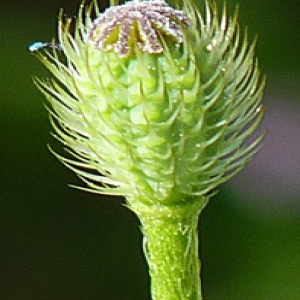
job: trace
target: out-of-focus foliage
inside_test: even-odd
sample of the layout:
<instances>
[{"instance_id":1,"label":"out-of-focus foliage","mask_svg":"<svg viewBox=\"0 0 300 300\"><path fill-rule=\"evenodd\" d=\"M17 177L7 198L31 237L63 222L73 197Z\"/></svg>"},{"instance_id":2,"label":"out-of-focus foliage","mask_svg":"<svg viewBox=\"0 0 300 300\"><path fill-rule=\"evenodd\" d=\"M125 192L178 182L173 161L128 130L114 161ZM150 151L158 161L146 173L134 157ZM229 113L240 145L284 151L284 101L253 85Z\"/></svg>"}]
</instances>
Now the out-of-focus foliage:
<instances>
[{"instance_id":1,"label":"out-of-focus foliage","mask_svg":"<svg viewBox=\"0 0 300 300\"><path fill-rule=\"evenodd\" d=\"M77 181L73 174L61 166L48 152L46 144L55 141L50 137L47 114L43 106L43 99L32 83L32 76L47 77L46 72L27 50L27 46L35 41L50 41L55 34L58 10L63 7L68 16L74 16L80 0L72 0L12 1L1 2L0 19L1 34L0 61L1 78L0 85L0 167L1 171L0 184L0 300L101 299L148 299L146 267L141 252L139 228L135 216L120 205L121 200L116 198L104 198L69 189L66 184ZM280 209L273 209L273 198L245 202L256 195L256 181L260 180L260 169L252 168L241 173L240 178L251 178L252 182L241 180L238 194L234 185L225 185L203 213L201 224L201 239L204 294L207 300L221 299L228 300L279 300L283 299L296 300L300 298L300 217L300 196L296 189L289 197L294 201L288 202L282 196ZM257 157L263 171L270 165L283 164L290 156L285 149L299 147L300 122L291 123L289 118L282 119L281 109L293 105L296 112L300 104L299 76L300 54L297 0L269 1L240 0L240 16L241 24L249 27L250 36L259 35L257 52L262 68L268 75L266 99L266 121L268 121L268 113L275 110L282 125L295 124L290 136L272 133L272 123L264 123L274 137ZM273 190L284 184L292 176L285 176L265 186L266 195L272 195ZM300 177L300 155L294 157L293 165L296 169L293 174L295 185ZM274 158L267 152L284 143L280 157ZM232 14L237 1L227 1ZM253 185L252 191L245 188Z\"/></svg>"}]
</instances>

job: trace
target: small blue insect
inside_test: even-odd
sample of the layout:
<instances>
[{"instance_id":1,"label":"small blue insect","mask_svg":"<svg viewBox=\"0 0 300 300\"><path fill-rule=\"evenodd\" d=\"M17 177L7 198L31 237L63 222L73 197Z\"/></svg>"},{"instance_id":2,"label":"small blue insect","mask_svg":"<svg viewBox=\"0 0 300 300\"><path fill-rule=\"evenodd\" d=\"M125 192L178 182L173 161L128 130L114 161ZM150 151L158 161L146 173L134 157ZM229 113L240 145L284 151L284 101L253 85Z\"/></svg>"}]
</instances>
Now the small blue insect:
<instances>
[{"instance_id":1,"label":"small blue insect","mask_svg":"<svg viewBox=\"0 0 300 300\"><path fill-rule=\"evenodd\" d=\"M29 46L28 49L31 52L35 52L47 47L59 50L63 50L62 49L59 43L49 42L35 42Z\"/></svg>"}]
</instances>

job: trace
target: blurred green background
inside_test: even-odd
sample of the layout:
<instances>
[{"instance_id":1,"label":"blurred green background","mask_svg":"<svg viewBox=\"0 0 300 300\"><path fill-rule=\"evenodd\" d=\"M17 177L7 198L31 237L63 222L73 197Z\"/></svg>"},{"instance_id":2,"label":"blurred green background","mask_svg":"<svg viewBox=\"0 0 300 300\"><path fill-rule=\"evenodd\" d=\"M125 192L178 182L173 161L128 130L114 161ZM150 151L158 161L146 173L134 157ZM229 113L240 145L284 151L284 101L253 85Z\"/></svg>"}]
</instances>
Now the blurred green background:
<instances>
[{"instance_id":1,"label":"blurred green background","mask_svg":"<svg viewBox=\"0 0 300 300\"><path fill-rule=\"evenodd\" d=\"M60 164L47 150L46 143L57 144L49 134L50 128L43 98L32 83L32 75L47 76L47 72L27 50L28 45L35 41L50 41L55 35L58 10L63 7L68 16L75 16L80 1L52 0L32 1L2 0L0 6L1 52L0 67L1 73L0 88L0 171L0 300L84 300L104 299L108 300L149 299L149 283L146 266L142 253L138 219L122 205L123 199L96 196L68 188L67 183L80 184L76 176ZM240 0L240 24L249 27L250 36L259 35L257 52L263 71L268 74L268 83L265 96L266 116L261 129L269 128L265 147L242 173L237 178L222 186L218 194L211 201L200 220L203 288L206 300L300 300L300 99L299 74L300 56L298 0L281 1L277 0ZM231 13L237 1L227 0Z\"/></svg>"}]
</instances>

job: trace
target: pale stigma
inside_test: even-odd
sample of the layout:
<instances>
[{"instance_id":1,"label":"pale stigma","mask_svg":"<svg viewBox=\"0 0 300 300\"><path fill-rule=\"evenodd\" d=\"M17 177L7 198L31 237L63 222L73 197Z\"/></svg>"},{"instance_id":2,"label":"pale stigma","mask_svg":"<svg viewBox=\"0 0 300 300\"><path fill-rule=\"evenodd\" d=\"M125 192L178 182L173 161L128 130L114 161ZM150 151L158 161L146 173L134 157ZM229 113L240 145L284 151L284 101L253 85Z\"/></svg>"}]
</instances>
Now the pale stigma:
<instances>
[{"instance_id":1,"label":"pale stigma","mask_svg":"<svg viewBox=\"0 0 300 300\"><path fill-rule=\"evenodd\" d=\"M118 6L113 6L107 9L97 18L93 22L91 27L88 32L88 39L94 42L97 49L104 51L111 51L123 57L133 53L136 44L142 52L153 53L162 53L164 49L161 38L169 36L175 43L183 43L183 30L182 25L188 27L190 23L188 18L183 11L172 8L164 1L160 0L140 1L134 0Z\"/></svg>"}]
</instances>

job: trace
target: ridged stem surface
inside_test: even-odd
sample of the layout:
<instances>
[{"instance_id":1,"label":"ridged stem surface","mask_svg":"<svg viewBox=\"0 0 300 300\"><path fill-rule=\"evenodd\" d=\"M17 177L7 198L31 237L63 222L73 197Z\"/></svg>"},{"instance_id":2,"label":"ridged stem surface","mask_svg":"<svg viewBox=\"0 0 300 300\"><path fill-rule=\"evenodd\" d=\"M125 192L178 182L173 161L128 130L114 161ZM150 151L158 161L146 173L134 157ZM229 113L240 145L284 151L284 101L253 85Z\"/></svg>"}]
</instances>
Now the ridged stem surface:
<instances>
[{"instance_id":1,"label":"ridged stem surface","mask_svg":"<svg viewBox=\"0 0 300 300\"><path fill-rule=\"evenodd\" d=\"M153 300L202 300L200 273L200 263L198 249L198 236L197 231L199 215L203 208L198 205L183 205L176 207L156 207L149 210L149 213L143 212L139 216L142 226L141 230L144 236L144 250L150 272L151 280L151 292Z\"/></svg>"}]
</instances>

